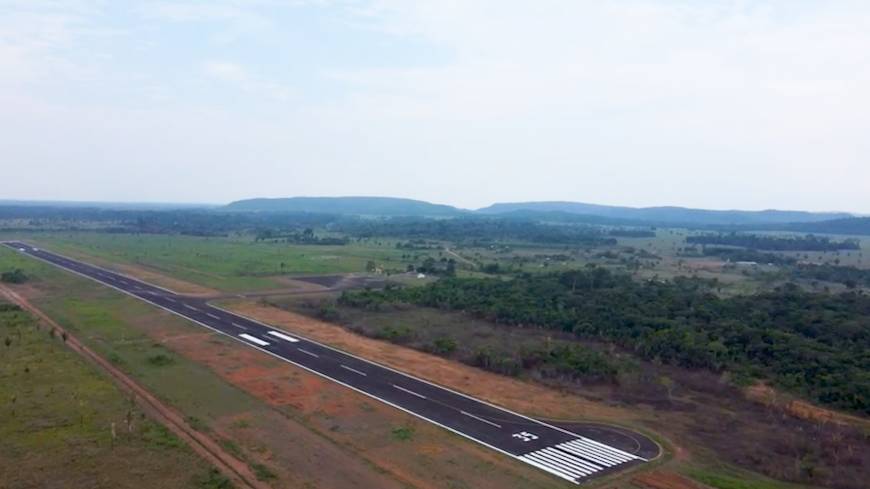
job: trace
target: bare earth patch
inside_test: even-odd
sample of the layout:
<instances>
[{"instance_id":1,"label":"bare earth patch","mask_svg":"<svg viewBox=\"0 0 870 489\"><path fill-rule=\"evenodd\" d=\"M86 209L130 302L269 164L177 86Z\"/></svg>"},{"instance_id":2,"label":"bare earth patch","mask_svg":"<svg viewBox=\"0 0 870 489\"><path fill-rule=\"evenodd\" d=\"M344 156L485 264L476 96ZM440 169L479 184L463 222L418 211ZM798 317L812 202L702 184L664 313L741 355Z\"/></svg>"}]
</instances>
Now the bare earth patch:
<instances>
[{"instance_id":1,"label":"bare earth patch","mask_svg":"<svg viewBox=\"0 0 870 489\"><path fill-rule=\"evenodd\" d=\"M249 301L234 301L224 306L235 312L269 324L282 327L289 331L429 381L515 411L545 418L551 418L585 420L632 419L636 417L631 412L600 404L575 396L560 393L547 388L486 372L445 359L377 340L362 337L347 331L340 327L277 308L265 306Z\"/></svg>"}]
</instances>

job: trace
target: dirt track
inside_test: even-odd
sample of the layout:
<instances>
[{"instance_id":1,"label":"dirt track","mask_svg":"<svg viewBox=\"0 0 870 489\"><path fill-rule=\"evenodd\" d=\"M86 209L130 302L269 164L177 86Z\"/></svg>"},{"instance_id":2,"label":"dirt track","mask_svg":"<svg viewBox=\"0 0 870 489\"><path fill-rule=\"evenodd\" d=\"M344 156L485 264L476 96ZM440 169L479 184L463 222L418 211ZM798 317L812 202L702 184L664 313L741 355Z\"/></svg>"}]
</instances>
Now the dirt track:
<instances>
[{"instance_id":1,"label":"dirt track","mask_svg":"<svg viewBox=\"0 0 870 489\"><path fill-rule=\"evenodd\" d=\"M106 373L120 388L133 394L137 403L144 412L165 426L234 483L238 487L252 489L269 489L268 485L258 481L247 465L225 451L212 439L197 431L184 420L183 416L158 399L128 376L91 350L24 298L4 285L0 285L0 294L12 301L61 333L66 335L66 345Z\"/></svg>"}]
</instances>

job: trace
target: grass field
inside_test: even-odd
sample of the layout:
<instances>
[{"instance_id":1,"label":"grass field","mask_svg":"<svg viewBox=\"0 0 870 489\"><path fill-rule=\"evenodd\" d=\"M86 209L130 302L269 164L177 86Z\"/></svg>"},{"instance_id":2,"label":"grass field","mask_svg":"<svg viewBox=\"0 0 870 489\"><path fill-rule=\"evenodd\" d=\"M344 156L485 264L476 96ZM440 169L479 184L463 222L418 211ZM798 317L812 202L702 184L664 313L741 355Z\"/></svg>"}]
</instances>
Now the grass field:
<instances>
[{"instance_id":1,"label":"grass field","mask_svg":"<svg viewBox=\"0 0 870 489\"><path fill-rule=\"evenodd\" d=\"M135 488L148 487L209 488L228 488L226 480L164 427L142 414L104 375L63 345L60 336L51 337L46 327L42 327L24 311L0 311L0 336L10 339L10 345L5 347L0 372L0 410L0 488L42 487ZM125 427L127 418L132 421L132 431L128 434ZM114 422L117 438L113 444L111 433Z\"/></svg>"},{"instance_id":2,"label":"grass field","mask_svg":"<svg viewBox=\"0 0 870 489\"><path fill-rule=\"evenodd\" d=\"M256 243L251 237L229 238L209 238L155 235L130 235L95 233L44 233L32 237L48 249L61 253L75 251L117 262L134 263L197 284L227 292L275 289L284 286L274 278L283 275L349 273L364 273L369 259L381 266L405 267L401 262L402 251L395 248L395 242L386 240L354 243L344 246L306 246L283 243Z\"/></svg>"}]
</instances>

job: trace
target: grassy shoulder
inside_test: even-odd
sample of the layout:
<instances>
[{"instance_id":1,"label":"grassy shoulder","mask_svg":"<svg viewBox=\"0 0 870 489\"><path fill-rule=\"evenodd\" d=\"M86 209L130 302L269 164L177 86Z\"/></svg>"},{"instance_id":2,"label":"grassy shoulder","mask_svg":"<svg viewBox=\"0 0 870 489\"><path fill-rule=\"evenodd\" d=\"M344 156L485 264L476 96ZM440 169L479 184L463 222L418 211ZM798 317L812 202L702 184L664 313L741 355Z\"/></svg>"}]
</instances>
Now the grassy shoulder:
<instances>
[{"instance_id":1,"label":"grassy shoulder","mask_svg":"<svg viewBox=\"0 0 870 489\"><path fill-rule=\"evenodd\" d=\"M0 390L3 394L0 422L0 466L4 467L0 481L1 487L46 487L53 481L62 481L66 487L113 488L167 487L190 488L230 488L229 483L167 429L149 418L100 372L62 344L62 339L24 312L13 310L0 303L0 334L4 339L3 361L0 365Z\"/></svg>"}]
</instances>

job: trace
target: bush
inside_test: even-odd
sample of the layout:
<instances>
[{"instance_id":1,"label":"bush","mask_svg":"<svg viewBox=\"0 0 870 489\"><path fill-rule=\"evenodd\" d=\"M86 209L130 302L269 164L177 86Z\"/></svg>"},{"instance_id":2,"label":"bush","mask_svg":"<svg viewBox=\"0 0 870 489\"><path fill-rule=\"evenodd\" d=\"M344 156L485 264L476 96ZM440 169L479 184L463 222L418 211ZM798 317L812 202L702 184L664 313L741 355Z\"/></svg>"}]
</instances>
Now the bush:
<instances>
[{"instance_id":1,"label":"bush","mask_svg":"<svg viewBox=\"0 0 870 489\"><path fill-rule=\"evenodd\" d=\"M0 282L16 284L20 284L24 283L28 280L28 276L20 269L15 269L14 271L8 272L3 272L0 276Z\"/></svg>"}]
</instances>

